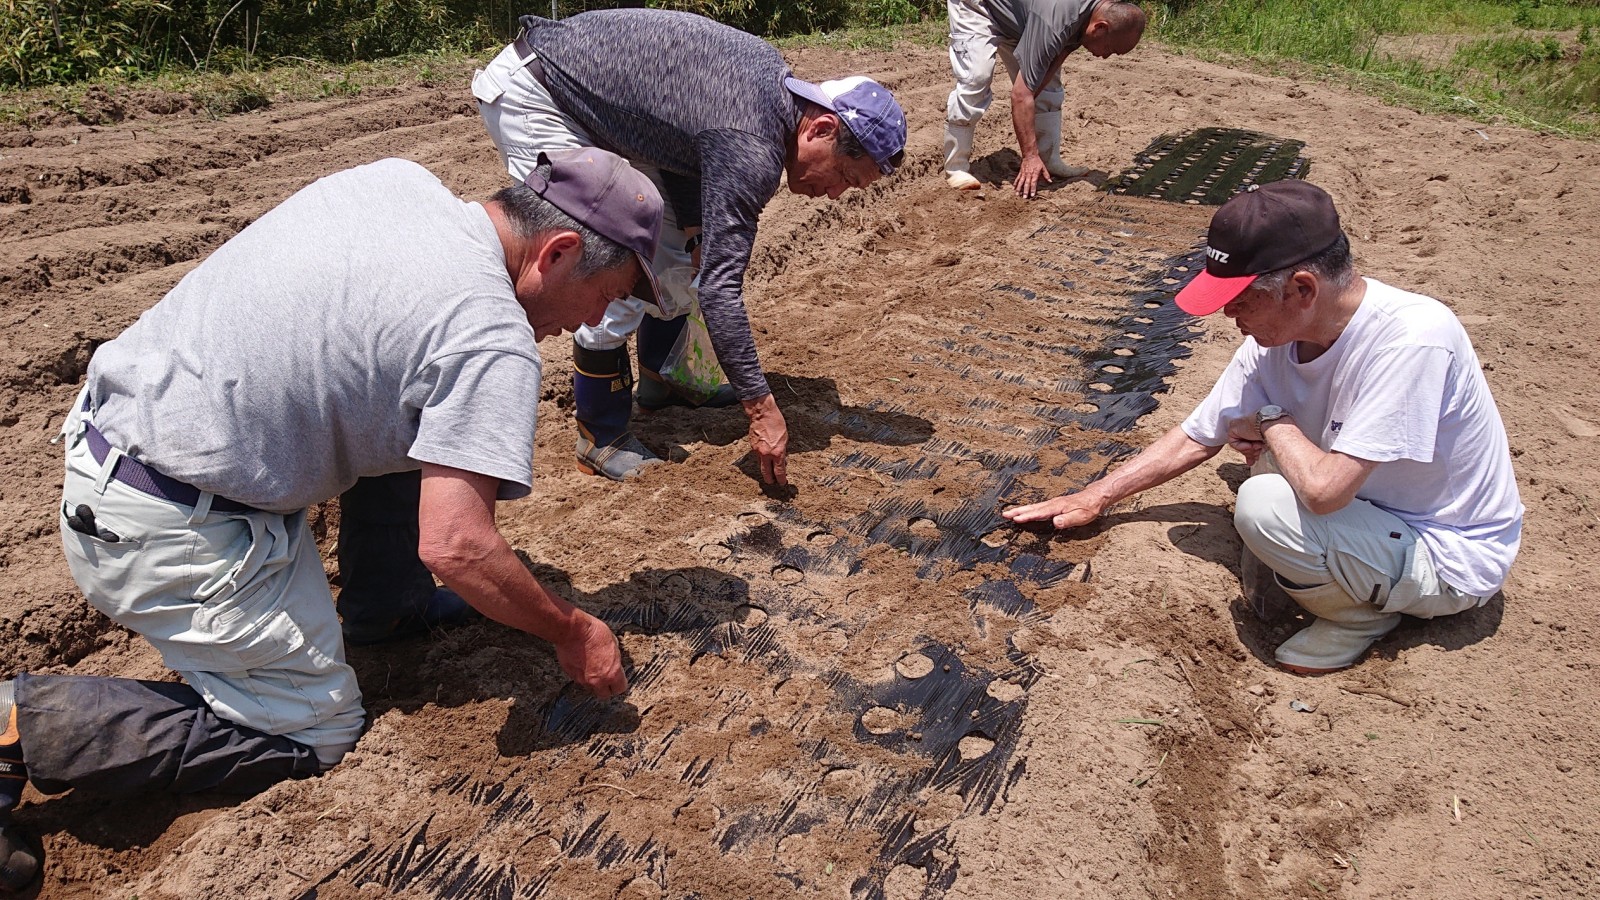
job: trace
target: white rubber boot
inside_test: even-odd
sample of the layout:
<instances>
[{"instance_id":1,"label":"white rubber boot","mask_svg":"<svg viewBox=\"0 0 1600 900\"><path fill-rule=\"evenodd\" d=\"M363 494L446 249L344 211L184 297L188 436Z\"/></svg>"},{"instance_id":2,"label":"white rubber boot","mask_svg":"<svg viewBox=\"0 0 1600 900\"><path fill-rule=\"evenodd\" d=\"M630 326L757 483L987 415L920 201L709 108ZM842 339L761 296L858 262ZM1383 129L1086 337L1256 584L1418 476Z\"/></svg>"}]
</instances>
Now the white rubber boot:
<instances>
[{"instance_id":1,"label":"white rubber boot","mask_svg":"<svg viewBox=\"0 0 1600 900\"><path fill-rule=\"evenodd\" d=\"M1088 167L1071 166L1060 158L1062 115L1058 112L1053 114L1036 114L1035 126L1038 151L1051 178L1070 179L1080 177L1091 171Z\"/></svg>"},{"instance_id":2,"label":"white rubber boot","mask_svg":"<svg viewBox=\"0 0 1600 900\"><path fill-rule=\"evenodd\" d=\"M1374 605L1351 598L1338 582L1306 588L1284 587L1285 592L1316 619L1313 624L1302 630L1278 647L1275 656L1282 668L1300 674L1322 674L1346 668L1356 663L1371 645L1396 627L1402 618L1399 613L1383 613Z\"/></svg>"},{"instance_id":3,"label":"white rubber boot","mask_svg":"<svg viewBox=\"0 0 1600 900\"><path fill-rule=\"evenodd\" d=\"M945 171L948 185L959 190L973 190L981 187L981 182L970 173L970 159L976 126L955 124L947 121L945 133Z\"/></svg>"}]
</instances>

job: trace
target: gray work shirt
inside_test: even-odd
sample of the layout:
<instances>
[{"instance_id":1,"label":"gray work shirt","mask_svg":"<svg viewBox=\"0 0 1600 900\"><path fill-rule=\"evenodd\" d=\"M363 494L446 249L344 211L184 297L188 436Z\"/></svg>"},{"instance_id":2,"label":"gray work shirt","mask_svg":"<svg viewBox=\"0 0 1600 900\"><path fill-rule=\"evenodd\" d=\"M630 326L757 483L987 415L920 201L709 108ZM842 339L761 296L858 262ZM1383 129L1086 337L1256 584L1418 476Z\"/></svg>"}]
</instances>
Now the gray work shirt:
<instances>
[{"instance_id":1,"label":"gray work shirt","mask_svg":"<svg viewBox=\"0 0 1600 900\"><path fill-rule=\"evenodd\" d=\"M1080 46L1082 38L1098 0L985 0L995 34L1015 46L1015 54L1022 78L1032 93L1037 94L1048 80L1051 69L1068 53Z\"/></svg>"},{"instance_id":2,"label":"gray work shirt","mask_svg":"<svg viewBox=\"0 0 1600 900\"><path fill-rule=\"evenodd\" d=\"M515 296L499 237L483 206L458 199L426 169L410 161L389 159L323 178L290 197L216 250L123 334L98 349L87 372L94 422L114 447L182 482L265 510L286 513L338 495L363 477L418 469L424 461L499 478L501 500L528 495L541 366L533 331Z\"/></svg>"},{"instance_id":3,"label":"gray work shirt","mask_svg":"<svg viewBox=\"0 0 1600 900\"><path fill-rule=\"evenodd\" d=\"M551 97L604 147L628 159L658 167L681 227L702 226L704 235L699 301L720 365L741 399L755 399L770 393L758 359L743 299L744 281L761 211L780 186L787 150L801 117L798 100L782 83L791 72L777 50L759 38L699 16L663 10L629 9L587 12L558 22L527 15L521 20L528 43L538 52Z\"/></svg>"}]
</instances>

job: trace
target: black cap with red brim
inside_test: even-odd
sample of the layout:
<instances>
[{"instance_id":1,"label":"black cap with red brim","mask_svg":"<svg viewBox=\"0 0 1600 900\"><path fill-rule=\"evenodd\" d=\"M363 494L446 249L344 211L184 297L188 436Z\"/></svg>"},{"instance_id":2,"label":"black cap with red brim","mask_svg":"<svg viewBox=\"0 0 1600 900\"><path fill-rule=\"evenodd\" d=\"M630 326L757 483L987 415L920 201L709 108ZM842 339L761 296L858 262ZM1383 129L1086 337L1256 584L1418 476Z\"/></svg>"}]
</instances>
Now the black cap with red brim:
<instances>
[{"instance_id":1,"label":"black cap with red brim","mask_svg":"<svg viewBox=\"0 0 1600 900\"><path fill-rule=\"evenodd\" d=\"M1256 186L1234 196L1217 211L1209 226L1205 268L1175 296L1178 307L1191 315L1204 316L1218 311L1248 288L1260 275L1287 268L1316 255L1332 246L1343 233L1331 197L1320 188L1302 180L1292 179Z\"/></svg>"}]
</instances>

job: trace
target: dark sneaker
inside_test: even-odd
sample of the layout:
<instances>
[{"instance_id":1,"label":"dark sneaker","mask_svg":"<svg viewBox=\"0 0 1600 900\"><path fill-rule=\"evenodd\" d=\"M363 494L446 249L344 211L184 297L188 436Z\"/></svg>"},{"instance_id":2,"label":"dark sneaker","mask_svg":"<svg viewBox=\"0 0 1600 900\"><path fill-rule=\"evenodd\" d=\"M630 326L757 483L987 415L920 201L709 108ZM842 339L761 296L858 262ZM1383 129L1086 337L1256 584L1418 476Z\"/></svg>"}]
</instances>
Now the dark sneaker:
<instances>
[{"instance_id":1,"label":"dark sneaker","mask_svg":"<svg viewBox=\"0 0 1600 900\"><path fill-rule=\"evenodd\" d=\"M14 823L0 827L0 896L9 896L24 892L40 880L44 856L42 847Z\"/></svg>"},{"instance_id":2,"label":"dark sneaker","mask_svg":"<svg viewBox=\"0 0 1600 900\"><path fill-rule=\"evenodd\" d=\"M438 630L461 625L483 617L456 593L445 588L437 588L430 598L427 607L419 613L410 613L394 621L387 630L375 633L346 631L344 636L347 644L355 646L367 646L412 638Z\"/></svg>"}]
</instances>

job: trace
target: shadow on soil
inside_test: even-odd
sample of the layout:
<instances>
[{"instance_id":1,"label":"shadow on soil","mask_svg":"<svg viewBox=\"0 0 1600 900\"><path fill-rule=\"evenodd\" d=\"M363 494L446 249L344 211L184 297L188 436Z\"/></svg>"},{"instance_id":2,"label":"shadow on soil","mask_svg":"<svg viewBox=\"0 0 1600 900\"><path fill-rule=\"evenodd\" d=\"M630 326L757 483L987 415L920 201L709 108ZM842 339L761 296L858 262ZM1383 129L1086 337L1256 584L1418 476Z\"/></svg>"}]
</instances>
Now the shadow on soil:
<instances>
[{"instance_id":1,"label":"shadow on soil","mask_svg":"<svg viewBox=\"0 0 1600 900\"><path fill-rule=\"evenodd\" d=\"M1396 630L1376 643L1365 659L1379 658L1390 661L1396 660L1404 651L1423 646L1432 646L1451 651L1459 650L1487 639L1498 631L1504 615L1504 595L1496 594L1485 605L1450 616L1428 619L1405 616ZM1230 604L1230 613L1242 643L1266 667L1277 667L1274 652L1277 646L1311 622L1310 617L1296 606L1277 608L1263 620L1237 595Z\"/></svg>"},{"instance_id":2,"label":"shadow on soil","mask_svg":"<svg viewBox=\"0 0 1600 900\"><path fill-rule=\"evenodd\" d=\"M1021 158L1017 150L1008 147L972 161L971 173L990 188L1010 190L1021 166ZM1091 170L1083 175L1068 179L1053 178L1048 182L1041 178L1036 188L1041 192L1056 190L1076 182L1088 182L1098 189L1111 177L1110 173L1100 170ZM1073 160L1067 159L1067 164L1073 164Z\"/></svg>"},{"instance_id":3,"label":"shadow on soil","mask_svg":"<svg viewBox=\"0 0 1600 900\"><path fill-rule=\"evenodd\" d=\"M829 450L835 437L857 442L894 446L920 445L932 437L935 429L929 420L894 409L844 405L834 379L769 372L766 377L786 421L788 432L788 452L791 456ZM676 408L635 418L635 431L643 441L669 459L680 460L688 456L685 444L701 441L720 447L746 440L749 421L738 407L719 409L692 409ZM749 452L736 463L743 474L759 482L761 478L755 456Z\"/></svg>"},{"instance_id":4,"label":"shadow on soil","mask_svg":"<svg viewBox=\"0 0 1600 900\"><path fill-rule=\"evenodd\" d=\"M503 656L503 671L494 674L511 682L512 709L496 740L501 755L517 757L536 751L585 741L596 735L632 733L638 726L641 712L625 697L601 704L565 677L548 642L492 621L482 620L450 630L447 637L414 639L386 645L350 648L348 655L362 688L370 721L393 709L412 714L427 705L455 706L483 700L483 690L473 683L473 663L428 645L433 639L463 648L492 648ZM605 621L616 633L656 634L698 632L733 621L750 597L746 580L706 567L647 569L631 573L627 579L590 593L576 589L566 571L531 560L519 552L528 568L550 592ZM649 661L638 663L623 650L623 666L632 686L655 674Z\"/></svg>"}]
</instances>

